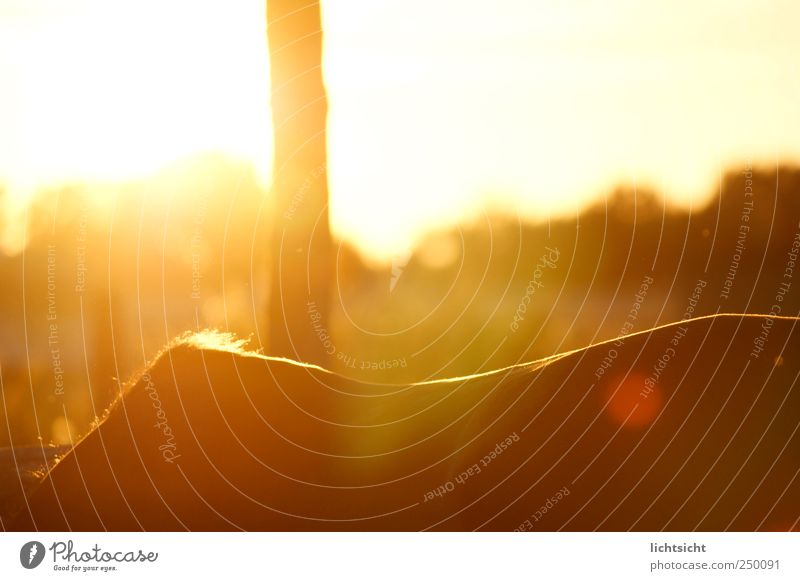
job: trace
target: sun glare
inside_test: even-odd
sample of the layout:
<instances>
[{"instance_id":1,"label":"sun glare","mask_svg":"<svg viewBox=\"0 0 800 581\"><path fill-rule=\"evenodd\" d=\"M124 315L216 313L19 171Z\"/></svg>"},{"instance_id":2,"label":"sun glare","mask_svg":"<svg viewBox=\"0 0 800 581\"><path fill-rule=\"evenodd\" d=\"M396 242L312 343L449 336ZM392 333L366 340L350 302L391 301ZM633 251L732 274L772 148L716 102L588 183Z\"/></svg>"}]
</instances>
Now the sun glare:
<instances>
[{"instance_id":1,"label":"sun glare","mask_svg":"<svg viewBox=\"0 0 800 581\"><path fill-rule=\"evenodd\" d=\"M422 232L478 214L488 205L536 218L568 211L622 182L654 185L681 204L711 196L719 170L745 159L770 164L796 160L800 151L799 78L792 59L800 45L792 28L799 10L792 2L772 2L768 9L756 2L718 3L661 2L657 10L622 0L577 10L574 2L546 3L506 0L491 5L450 0L436 2L341 0L324 4L325 70L330 102L329 147L332 228L336 234L357 242L368 255L385 258L407 250ZM271 136L264 0L210 1L6 0L0 8L0 178L13 202L24 203L39 188L67 181L124 180L147 175L174 161L210 150L254 163L265 186L270 180Z\"/></svg>"},{"instance_id":2,"label":"sun glare","mask_svg":"<svg viewBox=\"0 0 800 581\"><path fill-rule=\"evenodd\" d=\"M4 77L0 124L5 127L0 179L8 184L12 195L27 197L38 187L68 180L123 180L148 174L177 159L202 151L221 150L232 156L251 160L266 175L270 144L268 65L264 36L266 27L263 2L116 1L75 0L70 2L14 0L0 9L0 76Z\"/></svg>"}]
</instances>

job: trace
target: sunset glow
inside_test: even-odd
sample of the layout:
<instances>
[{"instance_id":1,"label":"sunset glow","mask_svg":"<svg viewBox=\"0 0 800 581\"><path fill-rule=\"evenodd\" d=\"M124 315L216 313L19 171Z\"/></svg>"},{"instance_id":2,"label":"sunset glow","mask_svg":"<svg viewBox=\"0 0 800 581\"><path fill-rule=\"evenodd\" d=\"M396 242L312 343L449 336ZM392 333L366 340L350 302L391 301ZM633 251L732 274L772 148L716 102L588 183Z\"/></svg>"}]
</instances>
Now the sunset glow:
<instances>
[{"instance_id":1,"label":"sunset glow","mask_svg":"<svg viewBox=\"0 0 800 581\"><path fill-rule=\"evenodd\" d=\"M571 211L620 182L654 185L679 203L702 200L713 193L719 171L747 159L769 166L798 159L800 152L800 88L793 56L800 52L800 41L794 31L800 10L793 2L708 2L701 7L687 1L643 5L623 0L577 8L575 2L547 3L507 0L495 3L490 14L483 3L340 0L323 5L326 34L325 69L330 99L329 148L333 230L377 258L405 251L424 230L473 216L489 206L535 218ZM40 188L67 181L124 180L148 175L163 166L201 152L218 151L256 165L265 187L269 181L271 153L268 62L265 40L265 8L263 0L194 3L188 1L6 0L0 10L0 180L18 206Z\"/></svg>"}]
</instances>

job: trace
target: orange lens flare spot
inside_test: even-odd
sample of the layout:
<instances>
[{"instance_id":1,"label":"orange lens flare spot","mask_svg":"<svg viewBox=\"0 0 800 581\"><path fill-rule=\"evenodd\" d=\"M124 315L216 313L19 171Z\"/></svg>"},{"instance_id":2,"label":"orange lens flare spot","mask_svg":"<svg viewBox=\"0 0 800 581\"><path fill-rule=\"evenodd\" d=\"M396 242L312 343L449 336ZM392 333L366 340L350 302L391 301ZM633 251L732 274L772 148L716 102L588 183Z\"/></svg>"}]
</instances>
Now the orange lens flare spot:
<instances>
[{"instance_id":1,"label":"orange lens flare spot","mask_svg":"<svg viewBox=\"0 0 800 581\"><path fill-rule=\"evenodd\" d=\"M607 383L603 393L605 412L614 422L627 427L639 428L649 425L657 416L663 404L662 392L657 385L648 385L645 376L638 374L630 374L624 377L619 377Z\"/></svg>"}]
</instances>

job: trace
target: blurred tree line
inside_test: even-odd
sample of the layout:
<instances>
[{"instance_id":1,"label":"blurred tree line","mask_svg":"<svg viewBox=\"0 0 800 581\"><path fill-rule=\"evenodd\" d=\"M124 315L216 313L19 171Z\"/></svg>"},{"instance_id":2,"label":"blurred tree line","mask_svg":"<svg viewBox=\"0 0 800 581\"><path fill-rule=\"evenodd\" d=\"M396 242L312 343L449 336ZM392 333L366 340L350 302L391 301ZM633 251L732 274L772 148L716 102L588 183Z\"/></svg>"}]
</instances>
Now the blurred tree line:
<instances>
[{"instance_id":1,"label":"blurred tree line","mask_svg":"<svg viewBox=\"0 0 800 581\"><path fill-rule=\"evenodd\" d=\"M739 168L723 177L717 194L701 207L677 208L655 191L618 189L573 216L528 222L509 212L486 215L456 229L431 232L407 258L377 267L363 260L356 248L334 241L333 284L328 312L318 318L311 309L294 322L318 340L333 369L373 386L473 373L546 356L618 336L636 305L635 332L682 318L699 279L707 283L692 312L696 315L724 312L769 313L786 273L793 242L800 234L800 170L754 170L751 175ZM251 346L269 354L268 294L269 215L273 210L251 167L211 154L176 165L147 180L123 184L75 185L41 193L28 209L25 251L0 255L1 372L0 446L70 441L84 433L118 393L123 382L148 362L172 338L187 331L214 327L251 338ZM800 313L800 283L793 282L781 302L783 315ZM652 279L643 298L637 299L645 279Z\"/></svg>"}]
</instances>

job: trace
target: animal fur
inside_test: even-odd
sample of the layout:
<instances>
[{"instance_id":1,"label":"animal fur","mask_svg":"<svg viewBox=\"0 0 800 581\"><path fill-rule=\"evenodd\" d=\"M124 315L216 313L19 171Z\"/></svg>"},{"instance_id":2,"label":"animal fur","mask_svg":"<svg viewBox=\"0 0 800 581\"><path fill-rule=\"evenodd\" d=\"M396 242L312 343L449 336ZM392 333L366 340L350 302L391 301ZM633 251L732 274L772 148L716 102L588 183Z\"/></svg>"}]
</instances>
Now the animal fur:
<instances>
[{"instance_id":1,"label":"animal fur","mask_svg":"<svg viewBox=\"0 0 800 581\"><path fill-rule=\"evenodd\" d=\"M798 527L800 512L800 388L800 336L795 318L773 318L768 343L757 359L749 353L767 318L731 315L702 318L663 327L541 361L476 376L404 386L383 386L355 382L320 368L246 352L237 343L208 344L203 336L180 340L157 358L141 377L132 382L101 423L50 470L10 526L16 530L474 530L785 530ZM687 329L658 378L652 401L639 391L682 326ZM613 348L616 357L598 377Z\"/></svg>"}]
</instances>

